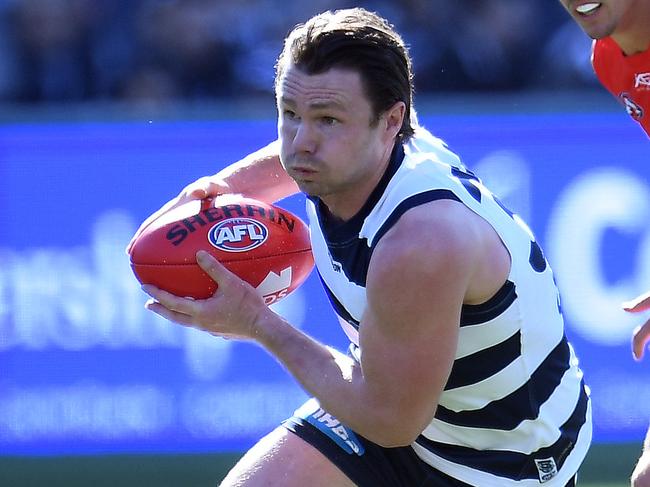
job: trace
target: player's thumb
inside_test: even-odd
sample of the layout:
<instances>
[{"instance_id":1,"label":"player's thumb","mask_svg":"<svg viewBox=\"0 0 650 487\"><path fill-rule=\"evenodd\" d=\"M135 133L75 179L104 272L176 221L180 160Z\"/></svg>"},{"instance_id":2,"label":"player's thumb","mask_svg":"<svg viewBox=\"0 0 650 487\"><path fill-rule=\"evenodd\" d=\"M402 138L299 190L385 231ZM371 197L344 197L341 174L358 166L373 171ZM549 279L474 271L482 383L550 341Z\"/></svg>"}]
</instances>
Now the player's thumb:
<instances>
[{"instance_id":1,"label":"player's thumb","mask_svg":"<svg viewBox=\"0 0 650 487\"><path fill-rule=\"evenodd\" d=\"M227 284L228 280L232 279L233 275L229 270L207 251L203 250L199 250L196 254L197 264L218 284Z\"/></svg>"}]
</instances>

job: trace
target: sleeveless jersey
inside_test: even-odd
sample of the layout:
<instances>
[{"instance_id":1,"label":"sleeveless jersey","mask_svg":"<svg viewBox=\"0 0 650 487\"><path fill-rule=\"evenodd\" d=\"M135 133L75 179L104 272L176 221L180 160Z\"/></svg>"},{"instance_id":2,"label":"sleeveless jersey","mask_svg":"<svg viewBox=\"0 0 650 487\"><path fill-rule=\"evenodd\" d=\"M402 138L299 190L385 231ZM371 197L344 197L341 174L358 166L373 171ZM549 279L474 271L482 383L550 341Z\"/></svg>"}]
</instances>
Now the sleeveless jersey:
<instances>
[{"instance_id":1,"label":"sleeveless jersey","mask_svg":"<svg viewBox=\"0 0 650 487\"><path fill-rule=\"evenodd\" d=\"M558 294L551 270L532 234L518 216L508 211L438 139L419 137L395 148L386 173L360 212L345 223L330 223L318 198L310 198L307 202L314 256L323 285L342 326L351 341L350 352L358 361L362 353L358 346L358 327L366 305L366 275L373 250L382 237L408 209L434 200L450 199L460 202L486 220L496 231L510 253L512 262L509 277L501 290L484 304L463 306L459 326L459 339L452 370L440 399L434 418L411 447L423 461L454 478L471 485L489 487L533 485L564 486L574 475L585 456L591 440L591 418L589 397L575 355L565 336Z\"/></svg>"},{"instance_id":2,"label":"sleeveless jersey","mask_svg":"<svg viewBox=\"0 0 650 487\"><path fill-rule=\"evenodd\" d=\"M592 49L592 62L594 70L603 86L618 99L619 99L633 119L640 123L646 134L650 137L650 48L643 52L629 56L625 56L621 49L610 36L593 42Z\"/></svg>"}]
</instances>

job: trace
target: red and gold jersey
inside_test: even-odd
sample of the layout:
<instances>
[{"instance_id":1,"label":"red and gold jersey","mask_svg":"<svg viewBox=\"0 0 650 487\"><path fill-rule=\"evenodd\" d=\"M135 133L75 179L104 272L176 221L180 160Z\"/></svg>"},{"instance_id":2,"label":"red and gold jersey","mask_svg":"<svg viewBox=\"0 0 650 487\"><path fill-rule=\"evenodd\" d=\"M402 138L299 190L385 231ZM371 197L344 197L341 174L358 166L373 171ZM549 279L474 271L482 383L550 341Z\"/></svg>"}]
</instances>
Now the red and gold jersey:
<instances>
[{"instance_id":1,"label":"red and gold jersey","mask_svg":"<svg viewBox=\"0 0 650 487\"><path fill-rule=\"evenodd\" d=\"M627 111L643 128L648 136L650 136L650 48L643 52L627 57L611 37L607 37L593 42L592 62L595 72L603 86L622 102Z\"/></svg>"}]
</instances>

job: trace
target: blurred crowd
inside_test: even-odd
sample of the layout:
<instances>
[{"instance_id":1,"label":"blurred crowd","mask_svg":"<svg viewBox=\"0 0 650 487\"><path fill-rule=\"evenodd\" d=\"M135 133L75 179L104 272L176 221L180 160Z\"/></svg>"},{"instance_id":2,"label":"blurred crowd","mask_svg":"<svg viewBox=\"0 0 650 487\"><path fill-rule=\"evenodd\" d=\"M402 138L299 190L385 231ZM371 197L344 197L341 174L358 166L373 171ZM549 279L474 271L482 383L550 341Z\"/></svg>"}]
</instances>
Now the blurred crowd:
<instances>
[{"instance_id":1,"label":"blurred crowd","mask_svg":"<svg viewBox=\"0 0 650 487\"><path fill-rule=\"evenodd\" d=\"M579 89L597 86L589 65L590 41L571 20L557 0L371 0L352 3L336 0L0 0L0 102L22 102L29 103L100 100L157 100L243 97L272 91L275 59L281 48L283 38L294 25L323 10L360 6L376 11L391 21L403 35L414 59L415 81L418 92L465 91L505 91L535 89Z\"/></svg>"}]
</instances>

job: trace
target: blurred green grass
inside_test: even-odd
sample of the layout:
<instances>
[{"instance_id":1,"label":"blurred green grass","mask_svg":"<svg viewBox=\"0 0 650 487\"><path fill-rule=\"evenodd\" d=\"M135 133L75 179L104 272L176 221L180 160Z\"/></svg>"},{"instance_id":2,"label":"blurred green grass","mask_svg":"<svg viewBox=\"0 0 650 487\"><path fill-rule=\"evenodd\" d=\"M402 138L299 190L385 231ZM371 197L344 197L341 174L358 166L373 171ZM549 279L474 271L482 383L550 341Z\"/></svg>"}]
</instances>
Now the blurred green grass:
<instances>
[{"instance_id":1,"label":"blurred green grass","mask_svg":"<svg viewBox=\"0 0 650 487\"><path fill-rule=\"evenodd\" d=\"M0 456L0 487L88 487L135 487L146 486L167 487L215 487L239 457L240 453L224 454L178 455L122 455L55 457L14 457ZM580 472L578 482L578 487L629 487L629 478L641 450L641 444L594 444Z\"/></svg>"}]
</instances>

